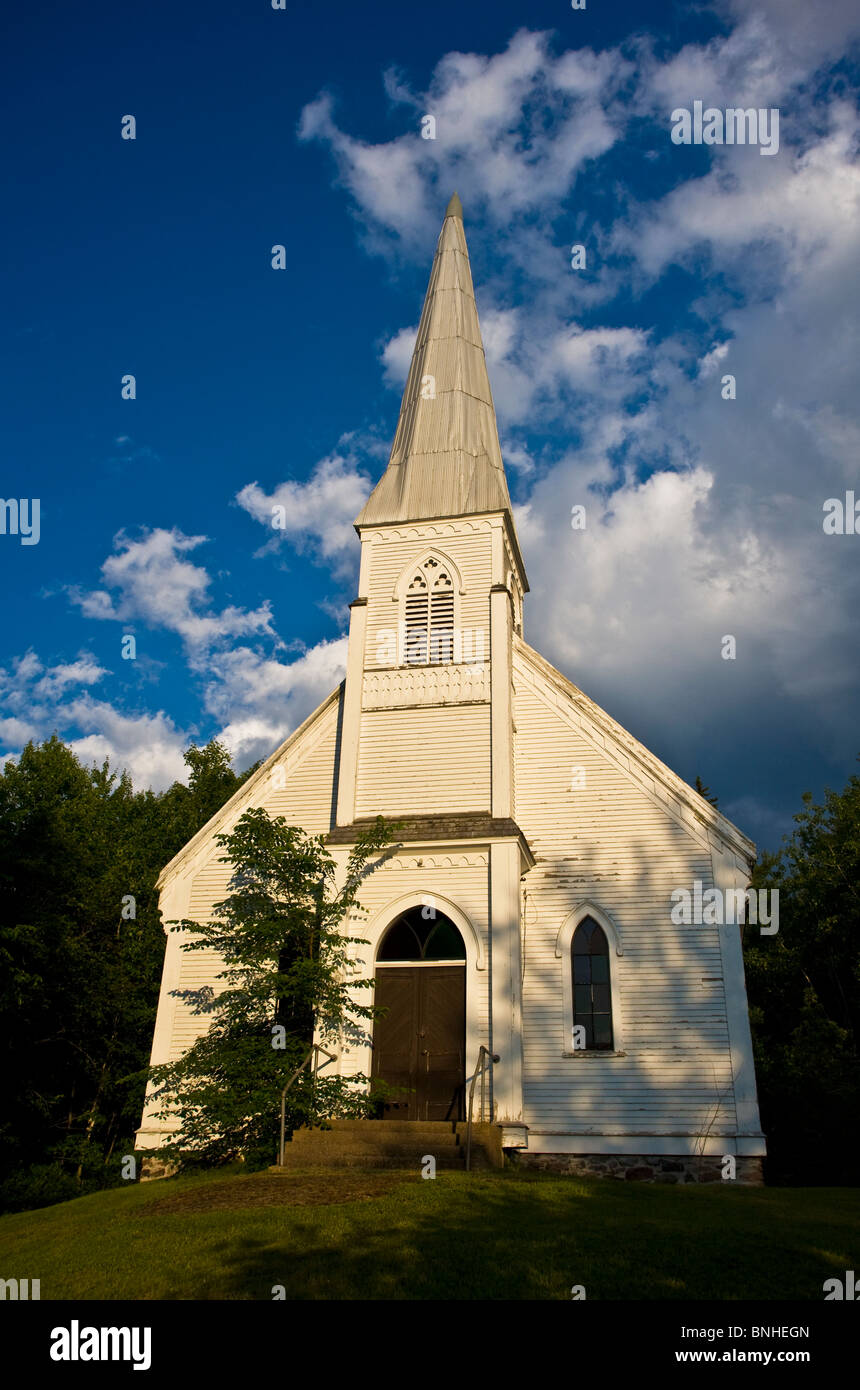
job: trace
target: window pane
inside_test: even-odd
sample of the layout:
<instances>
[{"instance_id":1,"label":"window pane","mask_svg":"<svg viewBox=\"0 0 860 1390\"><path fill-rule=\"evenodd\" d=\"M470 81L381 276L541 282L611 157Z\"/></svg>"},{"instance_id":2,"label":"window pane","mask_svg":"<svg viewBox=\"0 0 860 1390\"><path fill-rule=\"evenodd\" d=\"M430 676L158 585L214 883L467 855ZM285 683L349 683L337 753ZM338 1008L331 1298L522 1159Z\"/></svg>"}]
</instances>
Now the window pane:
<instances>
[{"instance_id":1,"label":"window pane","mask_svg":"<svg viewBox=\"0 0 860 1390\"><path fill-rule=\"evenodd\" d=\"M583 1025L586 1033L586 1048L608 1050L613 1048L610 962L607 936L602 927L592 917L585 917L578 925L573 936L571 962L574 998L573 1003L574 1025Z\"/></svg>"},{"instance_id":2,"label":"window pane","mask_svg":"<svg viewBox=\"0 0 860 1390\"><path fill-rule=\"evenodd\" d=\"M609 961L607 956L600 955L596 956L592 955L587 958L591 968L591 978L596 983L608 983L609 979Z\"/></svg>"},{"instance_id":3,"label":"window pane","mask_svg":"<svg viewBox=\"0 0 860 1390\"><path fill-rule=\"evenodd\" d=\"M598 1048L612 1048L612 1035L611 1020L609 1015L599 1014L595 1014L593 1022L594 1038L595 1040L594 1045Z\"/></svg>"},{"instance_id":4,"label":"window pane","mask_svg":"<svg viewBox=\"0 0 860 1390\"><path fill-rule=\"evenodd\" d=\"M435 959L460 960L466 958L465 947L459 932L451 921L442 915L437 915L436 923L428 938L424 951L424 959Z\"/></svg>"},{"instance_id":5,"label":"window pane","mask_svg":"<svg viewBox=\"0 0 860 1390\"><path fill-rule=\"evenodd\" d=\"M592 955L604 955L608 954L608 948L605 935L601 927L592 921L589 945L589 949Z\"/></svg>"},{"instance_id":6,"label":"window pane","mask_svg":"<svg viewBox=\"0 0 860 1390\"><path fill-rule=\"evenodd\" d=\"M591 1002L591 987L587 985L575 985L574 992L575 997L574 1002L575 1013L577 1023L586 1021L580 1016L590 1013L592 1005Z\"/></svg>"},{"instance_id":7,"label":"window pane","mask_svg":"<svg viewBox=\"0 0 860 1390\"><path fill-rule=\"evenodd\" d=\"M591 982L592 976L592 961L590 957L582 955L574 955L573 959L574 977L575 984L587 984Z\"/></svg>"},{"instance_id":8,"label":"window pane","mask_svg":"<svg viewBox=\"0 0 860 1390\"><path fill-rule=\"evenodd\" d=\"M593 1006L595 1013L599 1012L608 1014L611 1006L610 992L610 988L608 984L595 984L592 989Z\"/></svg>"},{"instance_id":9,"label":"window pane","mask_svg":"<svg viewBox=\"0 0 860 1390\"><path fill-rule=\"evenodd\" d=\"M379 951L378 956L378 961L410 961L420 959L420 946L415 934L407 921L401 919L392 925L386 934Z\"/></svg>"}]
</instances>

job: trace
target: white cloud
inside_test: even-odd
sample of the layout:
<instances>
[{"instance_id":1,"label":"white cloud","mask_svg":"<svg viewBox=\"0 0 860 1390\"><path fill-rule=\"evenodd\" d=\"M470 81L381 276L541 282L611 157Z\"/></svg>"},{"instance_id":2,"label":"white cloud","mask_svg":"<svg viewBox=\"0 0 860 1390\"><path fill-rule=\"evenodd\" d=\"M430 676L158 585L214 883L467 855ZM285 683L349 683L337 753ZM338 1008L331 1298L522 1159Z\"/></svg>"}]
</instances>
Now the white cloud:
<instances>
[{"instance_id":1,"label":"white cloud","mask_svg":"<svg viewBox=\"0 0 860 1390\"><path fill-rule=\"evenodd\" d=\"M109 758L112 770L126 769L136 788L150 787L157 791L165 789L176 780L187 781L187 771L181 754L189 740L165 713L131 715L121 712L105 701L97 701L87 695L71 702L64 711L67 722L89 732L83 737L70 739L70 747L82 762L100 765Z\"/></svg>"},{"instance_id":2,"label":"white cloud","mask_svg":"<svg viewBox=\"0 0 860 1390\"><path fill-rule=\"evenodd\" d=\"M381 356L384 378L387 385L403 389L406 380L417 337L417 324L402 329L384 345Z\"/></svg>"},{"instance_id":3,"label":"white cloud","mask_svg":"<svg viewBox=\"0 0 860 1390\"><path fill-rule=\"evenodd\" d=\"M220 735L239 765L246 766L260 757L265 757L327 697L343 678L346 664L347 639L343 637L329 642L324 641L311 648L293 662L283 664L242 646L213 658L214 679L206 687L205 700L208 711L224 723Z\"/></svg>"},{"instance_id":4,"label":"white cloud","mask_svg":"<svg viewBox=\"0 0 860 1390\"><path fill-rule=\"evenodd\" d=\"M34 691L39 698L55 699L69 687L75 685L89 686L97 683L110 672L88 656L83 656L75 662L57 665L35 684Z\"/></svg>"},{"instance_id":5,"label":"white cloud","mask_svg":"<svg viewBox=\"0 0 860 1390\"><path fill-rule=\"evenodd\" d=\"M0 745L19 750L29 741L38 737L39 731L36 724L14 717L0 719ZM0 762L4 757L14 756L7 753L0 757Z\"/></svg>"},{"instance_id":6,"label":"white cloud","mask_svg":"<svg viewBox=\"0 0 860 1390\"><path fill-rule=\"evenodd\" d=\"M182 557L204 543L206 537L185 535L175 528L169 531L159 528L144 534L140 540L132 540L121 531L114 540L116 553L103 562L102 573L105 588L87 593L71 592L86 617L126 622L142 621L151 628L159 628L179 634L191 650L200 651L223 639L258 633L272 633L270 604L266 602L254 611L230 606L217 613L208 609L210 578L206 570Z\"/></svg>"},{"instance_id":7,"label":"white cloud","mask_svg":"<svg viewBox=\"0 0 860 1390\"><path fill-rule=\"evenodd\" d=\"M412 246L438 231L439 212L456 186L470 191L469 217L482 212L504 227L511 217L538 208L567 193L581 168L613 146L623 129L624 114L611 100L631 74L631 65L616 50L597 55L587 50L554 57L547 34L521 31L514 35L504 52L489 56L456 52L445 55L435 68L427 92L413 93L404 79L389 73L386 84L389 97L411 109L404 134L384 144L371 145L344 132L335 121L331 96L324 93L302 110L299 138L325 142L337 162L340 178L354 199L368 244L379 250L390 231ZM421 139L420 116L427 113L436 119L436 140Z\"/></svg>"},{"instance_id":8,"label":"white cloud","mask_svg":"<svg viewBox=\"0 0 860 1390\"><path fill-rule=\"evenodd\" d=\"M75 661L47 667L32 650L0 672L0 709L10 712L0 720L0 739L9 751L2 758L17 758L27 741L40 742L57 730L84 763L101 763L108 757L115 771L126 766L137 786L152 786L159 790L186 774L181 753L188 740L164 713L130 715L119 711L108 701L94 699L89 689L110 674L89 655L82 652Z\"/></svg>"},{"instance_id":9,"label":"white cloud","mask_svg":"<svg viewBox=\"0 0 860 1390\"><path fill-rule=\"evenodd\" d=\"M310 551L342 574L352 572L356 562L354 521L370 492L370 481L360 469L356 453L349 451L345 453L335 453L319 461L306 482L284 481L268 493L255 482L245 485L234 499L240 506L271 532L268 544L264 549L271 549L285 539L300 552Z\"/></svg>"}]
</instances>

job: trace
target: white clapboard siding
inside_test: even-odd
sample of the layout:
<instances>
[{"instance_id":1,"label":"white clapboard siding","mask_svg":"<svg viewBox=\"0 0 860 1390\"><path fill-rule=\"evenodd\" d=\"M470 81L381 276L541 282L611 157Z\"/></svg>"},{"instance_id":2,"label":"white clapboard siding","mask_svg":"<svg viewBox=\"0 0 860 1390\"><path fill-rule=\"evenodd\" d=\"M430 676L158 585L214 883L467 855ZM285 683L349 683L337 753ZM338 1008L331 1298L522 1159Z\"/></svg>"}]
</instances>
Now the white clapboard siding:
<instances>
[{"instance_id":1,"label":"white clapboard siding","mask_svg":"<svg viewBox=\"0 0 860 1390\"><path fill-rule=\"evenodd\" d=\"M491 561L492 529L486 520L470 520L432 526L386 529L364 543L369 547L367 634L365 653L365 668L376 669L387 665L386 636L400 622L400 604L394 598L399 581L414 570L431 551L452 562L460 576L462 591L455 585L455 623L459 628L484 634L484 650L489 653L489 592L491 584Z\"/></svg>"},{"instance_id":2,"label":"white clapboard siding","mask_svg":"<svg viewBox=\"0 0 860 1390\"><path fill-rule=\"evenodd\" d=\"M521 650L515 658L516 762L516 817L538 861L525 880L523 1018L526 1120L532 1127L580 1133L694 1131L710 1126L712 1134L734 1126L735 1114L718 928L676 925L670 920L672 890L701 881L705 890L712 885L711 857L705 836L681 821L608 753L599 730L585 731L580 713L567 716L557 694ZM620 934L624 955L609 954L620 992L623 1056L567 1057L562 979L566 961L555 954L558 932L571 910L587 900L607 914ZM580 767L585 770L585 786L575 785Z\"/></svg>"},{"instance_id":3,"label":"white clapboard siding","mask_svg":"<svg viewBox=\"0 0 860 1390\"><path fill-rule=\"evenodd\" d=\"M338 710L338 701L328 702L318 720L311 721L301 738L287 745L267 766L266 775L250 782L246 795L238 798L221 830L226 833L248 808L262 806L272 815L283 815L290 824L299 824L310 834L325 833L331 825ZM214 840L218 831L215 827L199 846L189 871L190 879L185 917L195 921L211 921L215 916L215 904L228 897L230 866L222 860L225 852ZM199 989L208 986L217 994L225 986L217 977L224 966L221 957L213 951L186 952L180 949L184 934L170 932L167 939L164 980L179 978L179 989ZM195 1014L192 1005L167 993L163 986L158 1008L170 1019L169 1059L180 1057L208 1028L207 1016Z\"/></svg>"},{"instance_id":4,"label":"white clapboard siding","mask_svg":"<svg viewBox=\"0 0 860 1390\"><path fill-rule=\"evenodd\" d=\"M489 810L490 801L490 705L471 705L362 711L356 799L356 816L422 814Z\"/></svg>"}]
</instances>

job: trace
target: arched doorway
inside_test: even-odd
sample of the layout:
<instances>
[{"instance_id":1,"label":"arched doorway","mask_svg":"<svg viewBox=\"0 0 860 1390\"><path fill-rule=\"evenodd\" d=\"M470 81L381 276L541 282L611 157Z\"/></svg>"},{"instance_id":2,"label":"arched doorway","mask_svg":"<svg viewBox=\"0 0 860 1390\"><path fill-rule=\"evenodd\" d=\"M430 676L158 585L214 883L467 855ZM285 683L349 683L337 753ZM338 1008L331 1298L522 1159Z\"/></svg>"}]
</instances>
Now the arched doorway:
<instances>
[{"instance_id":1,"label":"arched doorway","mask_svg":"<svg viewBox=\"0 0 860 1390\"><path fill-rule=\"evenodd\" d=\"M374 1021L372 1076L403 1090L383 1107L383 1118L415 1120L458 1120L464 1118L466 949L459 931L449 918L438 911L416 905L397 917L385 932L377 954L375 1003L388 1011Z\"/></svg>"}]
</instances>

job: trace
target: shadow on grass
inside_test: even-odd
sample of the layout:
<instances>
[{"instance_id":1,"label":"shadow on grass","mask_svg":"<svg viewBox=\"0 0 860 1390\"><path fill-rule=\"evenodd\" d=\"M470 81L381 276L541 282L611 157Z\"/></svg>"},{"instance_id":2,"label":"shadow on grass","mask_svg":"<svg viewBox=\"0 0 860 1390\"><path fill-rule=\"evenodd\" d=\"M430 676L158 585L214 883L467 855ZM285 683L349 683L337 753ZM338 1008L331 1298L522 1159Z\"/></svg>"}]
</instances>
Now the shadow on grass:
<instances>
[{"instance_id":1,"label":"shadow on grass","mask_svg":"<svg viewBox=\"0 0 860 1390\"><path fill-rule=\"evenodd\" d=\"M849 1250L856 1242L858 1203L855 1193L852 1224L822 1190L820 1203L810 1191L640 1188L603 1180L584 1181L508 1174L467 1178L444 1173L433 1182L408 1181L393 1194L367 1204L290 1212L270 1236L244 1235L215 1249L221 1271L219 1298L272 1300L275 1286L282 1286L287 1300L324 1299L570 1299L572 1285L584 1285L588 1299L821 1299L824 1279L851 1266Z\"/></svg>"}]
</instances>

